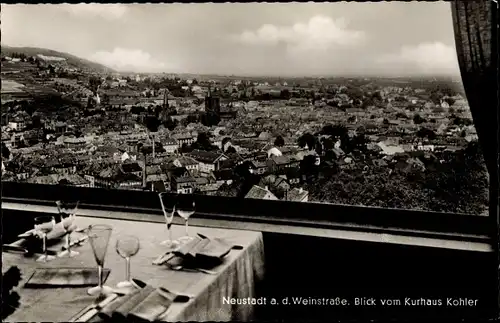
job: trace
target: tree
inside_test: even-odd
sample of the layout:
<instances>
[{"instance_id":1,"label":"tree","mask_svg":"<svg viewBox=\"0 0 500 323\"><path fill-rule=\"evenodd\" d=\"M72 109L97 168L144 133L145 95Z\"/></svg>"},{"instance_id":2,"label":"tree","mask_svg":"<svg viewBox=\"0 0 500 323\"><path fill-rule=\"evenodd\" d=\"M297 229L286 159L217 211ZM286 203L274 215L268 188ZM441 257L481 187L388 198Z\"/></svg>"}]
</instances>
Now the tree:
<instances>
[{"instance_id":1,"label":"tree","mask_svg":"<svg viewBox=\"0 0 500 323\"><path fill-rule=\"evenodd\" d=\"M108 94L105 93L103 96L102 102L105 106L106 105L110 103L110 99Z\"/></svg>"},{"instance_id":2,"label":"tree","mask_svg":"<svg viewBox=\"0 0 500 323\"><path fill-rule=\"evenodd\" d=\"M285 142L282 136L280 135L278 135L275 140L274 143L275 146L280 147L284 146L285 144Z\"/></svg>"},{"instance_id":3,"label":"tree","mask_svg":"<svg viewBox=\"0 0 500 323\"><path fill-rule=\"evenodd\" d=\"M366 138L364 134L359 134L355 136L354 136L350 142L351 145L353 149L356 149L361 151L362 152L366 152L367 150L367 145L369 142L368 138Z\"/></svg>"},{"instance_id":4,"label":"tree","mask_svg":"<svg viewBox=\"0 0 500 323\"><path fill-rule=\"evenodd\" d=\"M381 91L377 91L372 94L372 99L376 101L382 102L383 100L382 96L380 92Z\"/></svg>"},{"instance_id":5,"label":"tree","mask_svg":"<svg viewBox=\"0 0 500 323\"><path fill-rule=\"evenodd\" d=\"M413 118L414 125L415 124L420 124L425 122L426 120L419 115L420 114L415 114Z\"/></svg>"},{"instance_id":6,"label":"tree","mask_svg":"<svg viewBox=\"0 0 500 323\"><path fill-rule=\"evenodd\" d=\"M312 155L307 155L301 160L300 165L300 172L301 174L306 176L306 178L311 179L315 177L318 173L318 168L316 165L316 156Z\"/></svg>"},{"instance_id":7,"label":"tree","mask_svg":"<svg viewBox=\"0 0 500 323\"><path fill-rule=\"evenodd\" d=\"M232 146L230 146L226 151L226 153L230 153L229 154L233 153L237 153L236 149Z\"/></svg>"},{"instance_id":8,"label":"tree","mask_svg":"<svg viewBox=\"0 0 500 323\"><path fill-rule=\"evenodd\" d=\"M432 198L430 202L432 209L438 211L475 214L480 214L484 212L488 202L488 175L478 142L471 142L464 151L459 152L435 171L428 175L425 184L425 188L431 190L432 194Z\"/></svg>"},{"instance_id":9,"label":"tree","mask_svg":"<svg viewBox=\"0 0 500 323\"><path fill-rule=\"evenodd\" d=\"M225 145L229 142L231 142L231 138L229 137L224 137L221 142L221 145L224 150Z\"/></svg>"},{"instance_id":10,"label":"tree","mask_svg":"<svg viewBox=\"0 0 500 323\"><path fill-rule=\"evenodd\" d=\"M419 129L417 132L417 136L421 137L422 138L427 138L431 140L435 139L437 137L436 133L432 130L424 127L424 128Z\"/></svg>"},{"instance_id":11,"label":"tree","mask_svg":"<svg viewBox=\"0 0 500 323\"><path fill-rule=\"evenodd\" d=\"M159 120L156 117L152 116L148 116L145 118L145 122L144 122L147 129L151 132L157 132L160 124Z\"/></svg>"},{"instance_id":12,"label":"tree","mask_svg":"<svg viewBox=\"0 0 500 323\"><path fill-rule=\"evenodd\" d=\"M180 152L183 153L188 153L192 151L193 149L187 144L185 143L181 145Z\"/></svg>"},{"instance_id":13,"label":"tree","mask_svg":"<svg viewBox=\"0 0 500 323\"><path fill-rule=\"evenodd\" d=\"M455 99L451 98L452 97L448 97L443 100L449 104L449 106L451 106L455 103Z\"/></svg>"},{"instance_id":14,"label":"tree","mask_svg":"<svg viewBox=\"0 0 500 323\"><path fill-rule=\"evenodd\" d=\"M161 114L163 110L162 106L158 105L154 107L154 113L156 118L160 118L160 114Z\"/></svg>"},{"instance_id":15,"label":"tree","mask_svg":"<svg viewBox=\"0 0 500 323\"><path fill-rule=\"evenodd\" d=\"M87 109L91 109L94 108L94 102L93 97L89 96L87 100Z\"/></svg>"},{"instance_id":16,"label":"tree","mask_svg":"<svg viewBox=\"0 0 500 323\"><path fill-rule=\"evenodd\" d=\"M133 106L130 111L130 113L138 115L144 112L145 112L145 111L144 107L140 106Z\"/></svg>"},{"instance_id":17,"label":"tree","mask_svg":"<svg viewBox=\"0 0 500 323\"><path fill-rule=\"evenodd\" d=\"M315 147L314 148L317 154L321 156L322 154L323 156L323 147L320 141L316 139L315 143Z\"/></svg>"},{"instance_id":18,"label":"tree","mask_svg":"<svg viewBox=\"0 0 500 323\"><path fill-rule=\"evenodd\" d=\"M473 124L472 120L464 118L459 117L454 115L452 115L453 123L455 125L461 126L463 125L468 126Z\"/></svg>"},{"instance_id":19,"label":"tree","mask_svg":"<svg viewBox=\"0 0 500 323\"><path fill-rule=\"evenodd\" d=\"M6 145L5 142L2 142L1 147L2 147L1 151L2 157L2 159L7 160L11 159L10 158L10 151Z\"/></svg>"},{"instance_id":20,"label":"tree","mask_svg":"<svg viewBox=\"0 0 500 323\"><path fill-rule=\"evenodd\" d=\"M170 117L168 117L165 121L163 125L169 130L171 131L175 129L178 125L179 122L175 119L173 119Z\"/></svg>"},{"instance_id":21,"label":"tree","mask_svg":"<svg viewBox=\"0 0 500 323\"><path fill-rule=\"evenodd\" d=\"M348 137L348 128L342 125L334 125L330 124L323 127L320 133L325 135L329 135L335 139L342 139L346 137Z\"/></svg>"},{"instance_id":22,"label":"tree","mask_svg":"<svg viewBox=\"0 0 500 323\"><path fill-rule=\"evenodd\" d=\"M217 150L218 148L212 144L208 133L202 132L201 131L198 135L197 139L191 146L192 149L195 149L209 151Z\"/></svg>"},{"instance_id":23,"label":"tree","mask_svg":"<svg viewBox=\"0 0 500 323\"><path fill-rule=\"evenodd\" d=\"M307 146L309 150L313 150L315 148L316 144L316 140L317 140L315 136L309 133L306 133L304 134L298 138L298 143L299 147L303 148Z\"/></svg>"}]
</instances>

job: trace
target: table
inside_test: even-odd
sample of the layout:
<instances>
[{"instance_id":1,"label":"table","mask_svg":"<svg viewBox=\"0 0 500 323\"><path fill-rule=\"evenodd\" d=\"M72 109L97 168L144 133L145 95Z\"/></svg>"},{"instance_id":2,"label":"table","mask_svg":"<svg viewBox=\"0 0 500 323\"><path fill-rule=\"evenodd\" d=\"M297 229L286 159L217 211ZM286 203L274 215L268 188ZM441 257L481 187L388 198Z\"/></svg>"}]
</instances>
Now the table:
<instances>
[{"instance_id":1,"label":"table","mask_svg":"<svg viewBox=\"0 0 500 323\"><path fill-rule=\"evenodd\" d=\"M247 321L252 319L254 308L250 305L232 305L223 303L223 297L244 298L255 297L255 283L263 278L264 270L264 254L262 232L196 227L190 227L190 234L200 233L210 237L223 238L230 243L243 246L243 250L232 250L221 265L215 268L217 275L212 275L196 272L173 271L163 266L156 266L151 263L165 250L160 242L168 238L166 224L90 217L78 217L76 221L79 228L93 224L107 224L113 227L104 267L112 269L105 285L112 286L125 279L125 261L115 251L116 239L123 234L130 234L138 236L142 245L138 254L131 258L131 275L155 287L163 286L167 289L195 297L187 303L176 303L172 304L166 317L166 321ZM21 298L20 307L4 321L67 321L83 308L93 302L95 298L87 295L86 288L56 288L36 289L22 288L35 268L40 267L96 267L90 243L86 242L81 246L74 249L81 253L73 258L60 258L47 263L37 263L34 258L27 258L17 254L3 252L2 273L12 266L16 266L22 271L22 281L16 289ZM184 235L184 226L172 225L174 239Z\"/></svg>"}]
</instances>

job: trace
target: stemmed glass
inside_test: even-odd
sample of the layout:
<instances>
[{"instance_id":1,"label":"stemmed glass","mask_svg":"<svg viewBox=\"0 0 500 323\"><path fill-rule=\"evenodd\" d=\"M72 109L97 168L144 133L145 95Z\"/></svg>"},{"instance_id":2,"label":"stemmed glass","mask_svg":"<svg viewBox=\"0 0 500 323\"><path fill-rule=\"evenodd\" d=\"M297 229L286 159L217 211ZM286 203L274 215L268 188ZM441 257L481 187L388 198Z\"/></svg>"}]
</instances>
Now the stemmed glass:
<instances>
[{"instance_id":1,"label":"stemmed glass","mask_svg":"<svg viewBox=\"0 0 500 323\"><path fill-rule=\"evenodd\" d=\"M172 231L171 229L172 223L176 209L176 202L177 196L171 193L169 197L164 193L159 193L159 197L166 223L169 234L169 239L160 243L169 248L175 248L179 246L179 242L172 239Z\"/></svg>"},{"instance_id":2,"label":"stemmed glass","mask_svg":"<svg viewBox=\"0 0 500 323\"><path fill-rule=\"evenodd\" d=\"M140 243L138 238L134 236L129 235L125 235L120 237L117 241L115 248L117 253L126 260L126 280L118 283L117 286L119 288L134 287L133 283L131 282L130 271L130 257L131 257L137 254L140 248Z\"/></svg>"},{"instance_id":3,"label":"stemmed glass","mask_svg":"<svg viewBox=\"0 0 500 323\"><path fill-rule=\"evenodd\" d=\"M55 220L53 216L42 216L34 218L35 225L34 226L36 233L42 236L43 242L43 255L36 260L39 262L45 262L56 259L56 256L48 255L47 248L47 234L54 229L55 224Z\"/></svg>"},{"instance_id":4,"label":"stemmed glass","mask_svg":"<svg viewBox=\"0 0 500 323\"><path fill-rule=\"evenodd\" d=\"M177 212L181 218L182 217L185 221L185 236L179 238L179 242L186 243L192 240L193 238L189 236L188 225L188 221L191 215L195 214L195 202L193 196L189 195L184 195L179 200L177 204Z\"/></svg>"},{"instance_id":5,"label":"stemmed glass","mask_svg":"<svg viewBox=\"0 0 500 323\"><path fill-rule=\"evenodd\" d=\"M94 255L96 261L98 266L98 286L88 289L88 294L91 295L109 294L113 290L109 287L103 285L103 270L104 262L112 230L112 227L108 225L91 225L88 229L88 235L89 239Z\"/></svg>"},{"instance_id":6,"label":"stemmed glass","mask_svg":"<svg viewBox=\"0 0 500 323\"><path fill-rule=\"evenodd\" d=\"M56 203L60 217L61 223L66 232L66 243L65 250L61 251L58 255L60 257L73 257L79 255L79 252L71 250L71 233L75 230L74 222L76 218L76 213L78 209L79 201L75 202L70 202L56 201Z\"/></svg>"}]
</instances>

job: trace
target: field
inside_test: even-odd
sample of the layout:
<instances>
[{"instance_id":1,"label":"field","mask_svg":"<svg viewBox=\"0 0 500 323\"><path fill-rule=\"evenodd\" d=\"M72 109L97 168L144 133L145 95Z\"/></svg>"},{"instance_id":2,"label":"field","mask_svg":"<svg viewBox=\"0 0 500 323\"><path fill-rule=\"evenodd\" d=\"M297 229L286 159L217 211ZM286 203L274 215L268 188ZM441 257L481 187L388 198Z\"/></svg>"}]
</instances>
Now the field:
<instances>
[{"instance_id":1,"label":"field","mask_svg":"<svg viewBox=\"0 0 500 323\"><path fill-rule=\"evenodd\" d=\"M1 83L1 92L2 94L7 93L16 93L23 92L24 85L14 81L8 80L3 80L2 78Z\"/></svg>"}]
</instances>

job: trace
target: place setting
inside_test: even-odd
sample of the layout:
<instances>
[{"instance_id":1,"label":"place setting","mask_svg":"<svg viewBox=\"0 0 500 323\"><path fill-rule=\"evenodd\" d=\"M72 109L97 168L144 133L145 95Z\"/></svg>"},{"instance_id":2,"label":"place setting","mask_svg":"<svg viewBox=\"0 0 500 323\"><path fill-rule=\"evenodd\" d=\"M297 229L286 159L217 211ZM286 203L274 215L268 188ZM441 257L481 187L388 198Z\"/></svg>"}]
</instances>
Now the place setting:
<instances>
[{"instance_id":1,"label":"place setting","mask_svg":"<svg viewBox=\"0 0 500 323\"><path fill-rule=\"evenodd\" d=\"M189 227L188 220L195 212L195 208L196 204L192 196L159 193L159 197L167 227L169 238L160 244L167 248L163 253L154 260L153 264L159 266L164 266L169 269L175 271L198 272L213 275L217 274L215 268L224 262L224 257L228 255L231 250L240 250L244 247L237 245L231 245L223 239L219 238L209 238L199 233L193 237L189 233ZM172 234L172 222L176 212L185 222L185 235L174 241Z\"/></svg>"},{"instance_id":2,"label":"place setting","mask_svg":"<svg viewBox=\"0 0 500 323\"><path fill-rule=\"evenodd\" d=\"M58 213L56 216L49 215L45 215L34 218L34 228L19 235L17 240L9 244L3 244L1 249L5 252L23 253L26 257L31 257L35 255L39 255L36 261L42 263L47 263L59 258L71 258L75 257L80 253L74 250L74 249L82 245L88 240L88 236L85 232L86 228L79 228L76 224L77 214L79 202L70 202L56 201ZM75 233L79 236L72 240Z\"/></svg>"},{"instance_id":3,"label":"place setting","mask_svg":"<svg viewBox=\"0 0 500 323\"><path fill-rule=\"evenodd\" d=\"M82 287L93 286L88 290L88 294L94 296L111 292L112 291L103 285L110 273L110 269L104 268L104 261L108 245L112 230L111 226L98 224L89 226L83 230L86 238L90 243L94 258L97 264L97 268L90 267L69 267L57 266L62 263L54 263L54 266L36 268L25 284L24 288L55 288ZM81 254L67 247L57 254L58 258L71 258L76 257ZM45 253L35 261L45 263L55 260L56 256L52 256L48 252L44 241L43 253ZM43 241L47 240L47 233L42 232L42 237ZM71 239L66 239L65 246L71 246ZM48 222L43 222L41 225L48 228Z\"/></svg>"}]
</instances>

